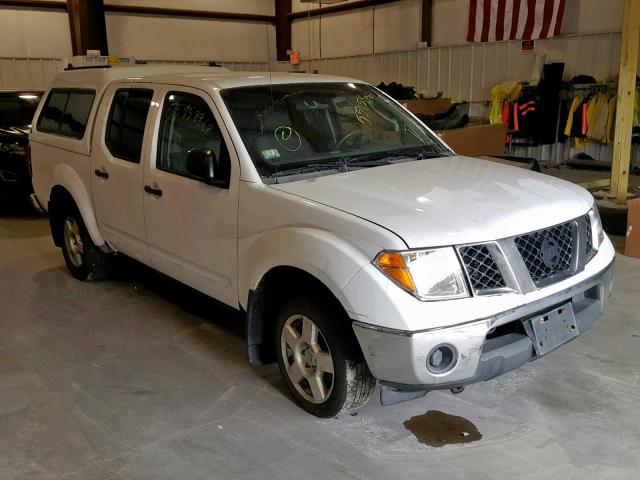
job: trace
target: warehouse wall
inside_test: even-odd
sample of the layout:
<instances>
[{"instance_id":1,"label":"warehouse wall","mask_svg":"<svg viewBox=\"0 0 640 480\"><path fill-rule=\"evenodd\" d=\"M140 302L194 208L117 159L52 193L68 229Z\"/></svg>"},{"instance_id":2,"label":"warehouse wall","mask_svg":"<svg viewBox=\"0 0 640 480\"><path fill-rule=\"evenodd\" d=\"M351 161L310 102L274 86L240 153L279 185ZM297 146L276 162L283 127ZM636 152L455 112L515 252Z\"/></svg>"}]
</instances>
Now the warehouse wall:
<instances>
[{"instance_id":1,"label":"warehouse wall","mask_svg":"<svg viewBox=\"0 0 640 480\"><path fill-rule=\"evenodd\" d=\"M262 23L176 18L106 13L107 31L110 53L119 56L149 59L239 61L251 62L266 61L270 56L275 59L275 26ZM273 0L182 0L178 2L171 0L106 0L104 4L142 6L210 11L219 11L268 15L275 15L275 6Z\"/></svg>"},{"instance_id":2,"label":"warehouse wall","mask_svg":"<svg viewBox=\"0 0 640 480\"><path fill-rule=\"evenodd\" d=\"M536 55L545 55L547 62L565 62L565 79L578 74L589 74L600 80L606 80L618 74L620 47L620 33L614 33L567 35L550 39L535 41L535 52L522 52L520 41L511 41L436 47L358 56L320 59L301 62L300 69L317 70L321 73L349 76L373 83L397 81L431 93L442 91L445 95L469 101L481 102L490 99L490 89L494 85L508 79L529 79Z\"/></svg>"},{"instance_id":3,"label":"warehouse wall","mask_svg":"<svg viewBox=\"0 0 640 480\"><path fill-rule=\"evenodd\" d=\"M402 0L401 1L376 7L375 13L375 45L372 26L374 21L373 8L359 9L354 11L295 21L292 28L293 48L301 53L302 58L325 58L367 54L413 49L420 39L421 25L421 0ZM620 31L621 25L623 0L567 0L562 34L575 34ZM460 45L466 43L467 27L469 11L469 0L433 0L432 38L431 45L436 46ZM305 11L310 8L320 8L318 3L302 3L298 0L293 0L293 11Z\"/></svg>"},{"instance_id":4,"label":"warehouse wall","mask_svg":"<svg viewBox=\"0 0 640 480\"><path fill-rule=\"evenodd\" d=\"M296 20L292 25L292 47L299 52L303 58L335 57L349 55L358 55L415 48L420 36L421 26L421 0L403 0L398 2L370 8L359 9L347 12ZM304 4L298 0L294 0L292 6L294 12L317 8L320 6L314 3Z\"/></svg>"},{"instance_id":5,"label":"warehouse wall","mask_svg":"<svg viewBox=\"0 0 640 480\"><path fill-rule=\"evenodd\" d=\"M251 62L264 61L268 58L267 37L270 44L271 56L275 59L275 26L259 23L147 16L107 13L106 17L108 41L111 53L118 56L151 59L239 61ZM0 57L52 57L63 58L72 56L68 16L65 11L37 10L12 7L0 9ZM171 0L106 0L105 4L145 6L274 15L274 2L270 0L183 0L177 2Z\"/></svg>"},{"instance_id":6,"label":"warehouse wall","mask_svg":"<svg viewBox=\"0 0 640 480\"><path fill-rule=\"evenodd\" d=\"M0 8L0 57L62 57L71 55L71 46L68 15L64 10L57 11L51 10L37 10L18 8Z\"/></svg>"},{"instance_id":7,"label":"warehouse wall","mask_svg":"<svg viewBox=\"0 0 640 480\"><path fill-rule=\"evenodd\" d=\"M623 0L566 0L565 12L562 33L566 34L595 33L617 31L621 29ZM466 42L467 26L470 0L433 0L432 46L441 46L456 45Z\"/></svg>"},{"instance_id":8,"label":"warehouse wall","mask_svg":"<svg viewBox=\"0 0 640 480\"><path fill-rule=\"evenodd\" d=\"M267 57L267 35L272 58L275 50L275 28L258 23L252 23L189 19L170 19L165 17L107 14L107 26L111 52L119 56L158 59L264 61ZM302 53L302 58L337 57L413 49L420 38L421 0L403 0L375 8L375 37L373 32L374 14L371 8L295 21L292 27L293 47ZM0 57L69 57L71 52L67 14L63 11L21 9L15 8L0 8ZM567 0L563 32L568 34L616 31L620 29L623 0ZM432 46L459 45L465 43L469 0L433 0ZM273 0L168 0L106 0L105 4L148 6L202 10L213 10L270 15L274 14ZM309 8L317 8L319 4L304 4L297 0L293 0L293 11L304 11Z\"/></svg>"}]
</instances>

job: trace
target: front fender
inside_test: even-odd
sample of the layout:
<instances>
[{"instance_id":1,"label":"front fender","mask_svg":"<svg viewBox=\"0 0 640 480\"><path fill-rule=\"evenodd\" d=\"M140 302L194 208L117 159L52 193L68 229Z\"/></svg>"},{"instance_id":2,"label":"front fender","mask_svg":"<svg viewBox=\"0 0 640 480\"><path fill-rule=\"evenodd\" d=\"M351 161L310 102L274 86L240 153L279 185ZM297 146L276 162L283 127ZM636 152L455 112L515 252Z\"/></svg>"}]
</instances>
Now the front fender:
<instances>
[{"instance_id":1,"label":"front fender","mask_svg":"<svg viewBox=\"0 0 640 480\"><path fill-rule=\"evenodd\" d=\"M306 227L287 227L266 232L248 239L241 239L239 243L239 288L241 305L246 309L249 291L255 289L266 274L275 267L286 266L298 268L317 278L340 300L347 312L351 312L351 307L341 294L342 290L360 269L372 261L367 255L348 241L329 231Z\"/></svg>"},{"instance_id":2,"label":"front fender","mask_svg":"<svg viewBox=\"0 0 640 480\"><path fill-rule=\"evenodd\" d=\"M53 175L53 185L63 187L71 194L82 217L88 232L94 244L99 247L104 245L105 241L99 230L93 208L91 197L87 191L83 182L74 169L65 164L59 164L54 168Z\"/></svg>"}]
</instances>

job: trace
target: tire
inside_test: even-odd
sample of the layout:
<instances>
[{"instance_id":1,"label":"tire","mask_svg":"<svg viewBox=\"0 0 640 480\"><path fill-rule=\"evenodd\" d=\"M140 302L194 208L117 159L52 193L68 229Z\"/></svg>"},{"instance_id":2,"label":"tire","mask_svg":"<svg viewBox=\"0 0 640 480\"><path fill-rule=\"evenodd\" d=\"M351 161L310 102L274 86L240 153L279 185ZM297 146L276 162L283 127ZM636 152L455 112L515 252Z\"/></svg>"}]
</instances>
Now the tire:
<instances>
[{"instance_id":1,"label":"tire","mask_svg":"<svg viewBox=\"0 0 640 480\"><path fill-rule=\"evenodd\" d=\"M313 415L324 418L334 417L343 414L355 412L367 403L372 394L377 381L370 372L351 329L349 320L341 309L328 306L332 302L309 301L300 296L285 302L278 315L275 332L275 344L280 370L289 391L298 404Z\"/></svg>"},{"instance_id":2,"label":"tire","mask_svg":"<svg viewBox=\"0 0 640 480\"><path fill-rule=\"evenodd\" d=\"M62 229L61 238L63 239L62 248L64 258L68 269L74 278L84 281L97 281L107 278L111 270L111 258L103 252L93 243L80 214L75 205L67 205L63 210L58 227Z\"/></svg>"}]
</instances>

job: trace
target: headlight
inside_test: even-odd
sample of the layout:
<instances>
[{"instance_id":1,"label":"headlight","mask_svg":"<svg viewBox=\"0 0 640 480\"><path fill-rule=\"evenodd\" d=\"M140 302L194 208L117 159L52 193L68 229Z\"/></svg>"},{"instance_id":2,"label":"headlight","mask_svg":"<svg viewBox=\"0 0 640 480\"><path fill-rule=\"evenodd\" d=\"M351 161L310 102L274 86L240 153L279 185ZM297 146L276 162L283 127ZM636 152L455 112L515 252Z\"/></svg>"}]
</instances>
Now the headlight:
<instances>
[{"instance_id":1,"label":"headlight","mask_svg":"<svg viewBox=\"0 0 640 480\"><path fill-rule=\"evenodd\" d=\"M597 206L594 205L589 214L589 218L591 219L592 237L594 240L594 248L598 249L604 241L605 237L605 232L604 232L601 219Z\"/></svg>"},{"instance_id":2,"label":"headlight","mask_svg":"<svg viewBox=\"0 0 640 480\"><path fill-rule=\"evenodd\" d=\"M460 298L469 296L464 275L459 261L453 247L397 252L382 252L375 258L374 263L379 270L399 286L419 299L424 301L428 301Z\"/></svg>"}]
</instances>

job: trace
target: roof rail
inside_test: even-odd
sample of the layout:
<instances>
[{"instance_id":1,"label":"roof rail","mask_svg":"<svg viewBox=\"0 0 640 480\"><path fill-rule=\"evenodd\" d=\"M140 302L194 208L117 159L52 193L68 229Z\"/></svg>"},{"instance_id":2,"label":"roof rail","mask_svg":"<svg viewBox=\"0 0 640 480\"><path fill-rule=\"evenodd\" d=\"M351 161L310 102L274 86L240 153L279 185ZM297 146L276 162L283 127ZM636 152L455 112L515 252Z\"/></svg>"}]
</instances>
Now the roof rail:
<instances>
[{"instance_id":1,"label":"roof rail","mask_svg":"<svg viewBox=\"0 0 640 480\"><path fill-rule=\"evenodd\" d=\"M76 67L71 64L69 64L65 67L64 71L83 70L90 69L107 68L111 68L111 65L104 65L86 66Z\"/></svg>"}]
</instances>

